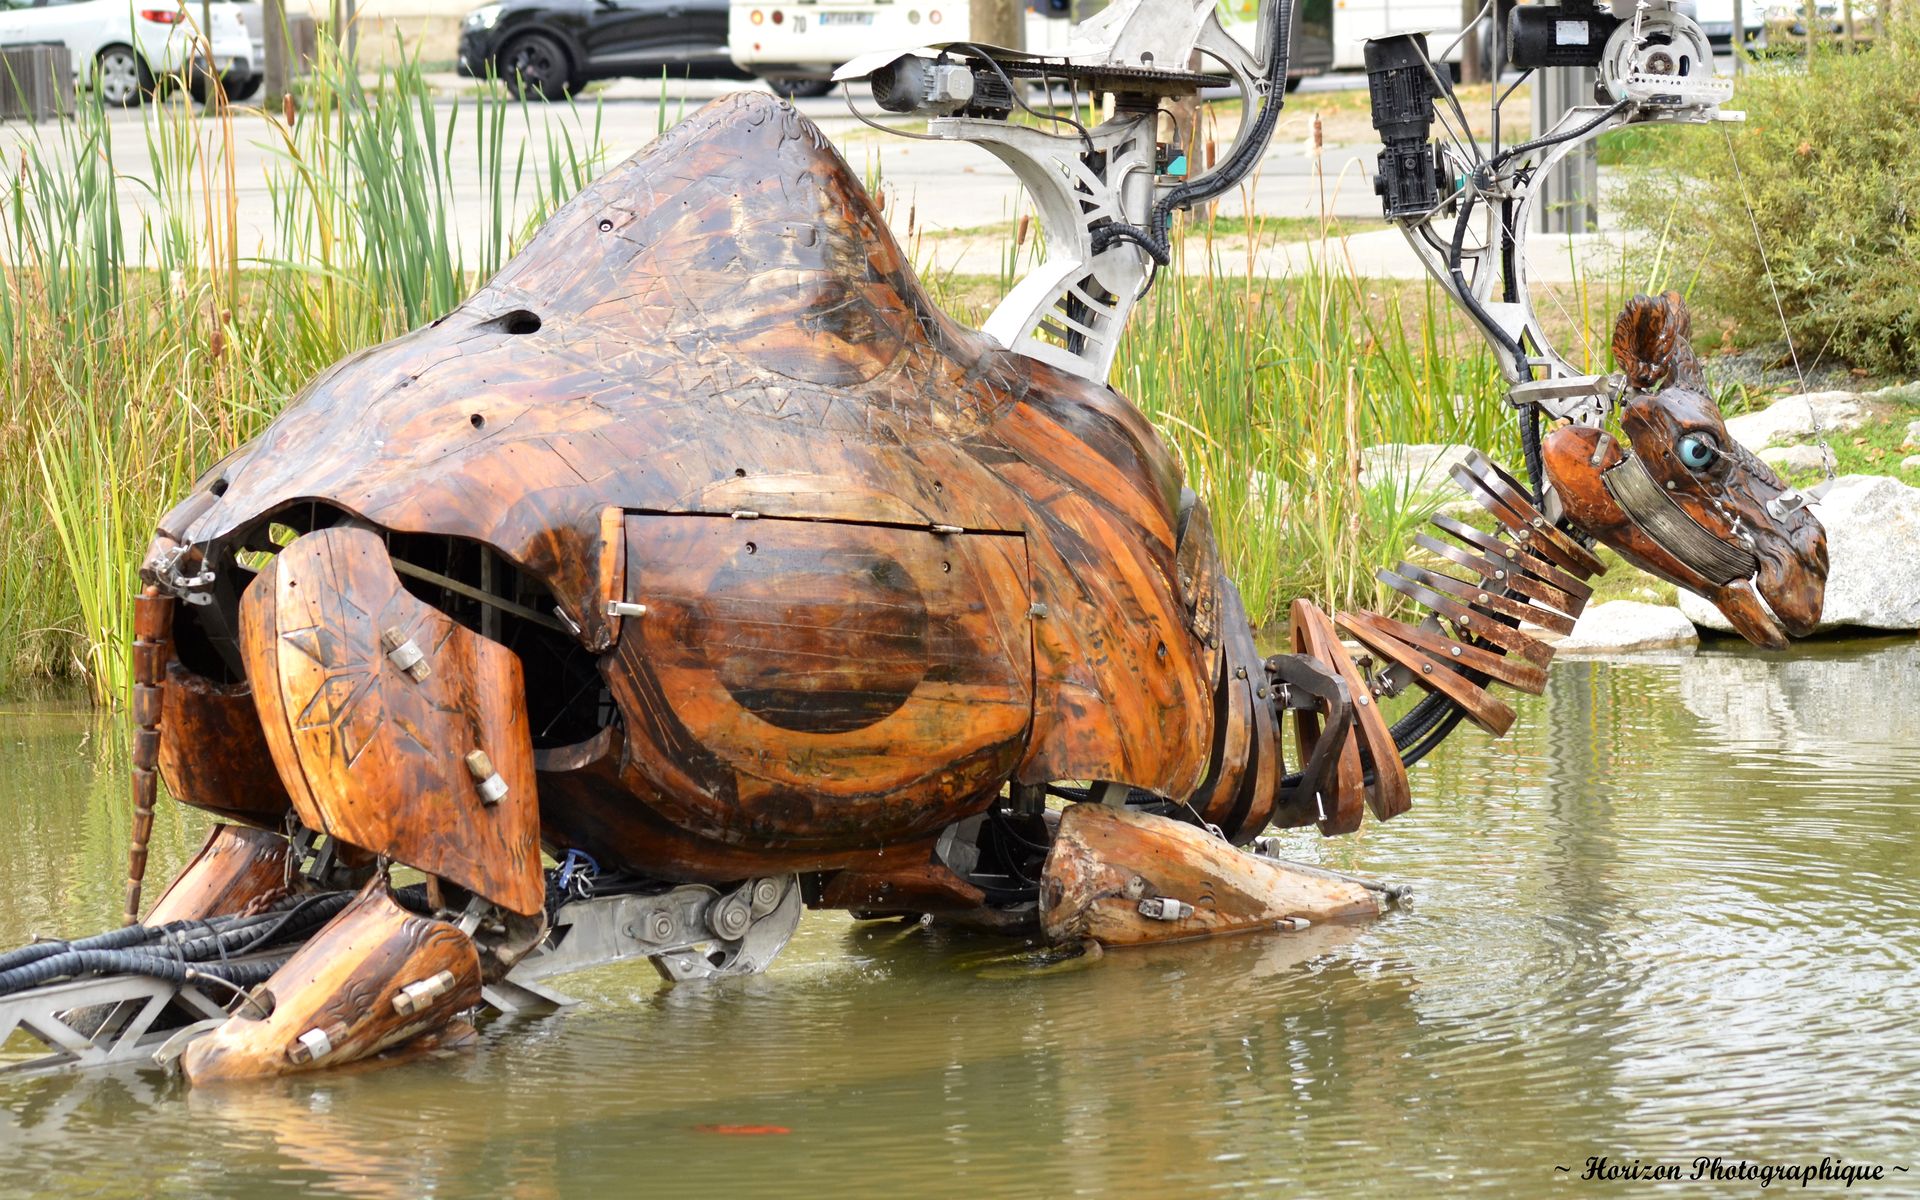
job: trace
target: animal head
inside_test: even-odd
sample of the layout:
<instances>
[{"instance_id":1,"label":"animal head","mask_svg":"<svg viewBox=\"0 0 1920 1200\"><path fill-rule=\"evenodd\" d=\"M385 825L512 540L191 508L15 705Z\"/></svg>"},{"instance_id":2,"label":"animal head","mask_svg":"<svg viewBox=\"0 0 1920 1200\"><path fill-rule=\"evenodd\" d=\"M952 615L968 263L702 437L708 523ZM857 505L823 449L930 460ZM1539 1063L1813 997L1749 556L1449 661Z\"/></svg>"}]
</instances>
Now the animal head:
<instances>
[{"instance_id":1,"label":"animal head","mask_svg":"<svg viewBox=\"0 0 1920 1200\"><path fill-rule=\"evenodd\" d=\"M1729 434L1687 339L1690 318L1679 296L1670 292L1658 297L1636 296L1624 309L1615 327L1613 350L1629 391L1619 419L1626 445L1605 429L1574 425L1555 430L1543 444L1547 473L1570 521L1644 570L1710 599L1744 638L1773 650L1813 631L1821 613L1828 562L1825 531L1798 494Z\"/></svg>"}]
</instances>

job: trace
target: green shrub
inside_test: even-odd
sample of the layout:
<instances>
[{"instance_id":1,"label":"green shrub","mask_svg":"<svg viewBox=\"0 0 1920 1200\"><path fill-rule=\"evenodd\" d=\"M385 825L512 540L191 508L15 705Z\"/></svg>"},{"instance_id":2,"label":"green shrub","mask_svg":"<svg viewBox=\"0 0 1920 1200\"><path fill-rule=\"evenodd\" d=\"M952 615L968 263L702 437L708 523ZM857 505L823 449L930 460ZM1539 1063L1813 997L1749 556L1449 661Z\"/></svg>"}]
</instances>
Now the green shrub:
<instances>
[{"instance_id":1,"label":"green shrub","mask_svg":"<svg viewBox=\"0 0 1920 1200\"><path fill-rule=\"evenodd\" d=\"M1706 324L1730 318L1752 335L1780 328L1760 251L1764 250L1803 364L1823 355L1883 374L1920 371L1920 21L1908 21L1879 48L1854 55L1822 52L1811 63L1755 68L1743 76L1731 107L1747 111L1746 123L1724 126L1730 133L1688 128L1654 140L1654 159L1624 192L1627 222L1670 241L1673 261L1694 272L1692 294Z\"/></svg>"}]
</instances>

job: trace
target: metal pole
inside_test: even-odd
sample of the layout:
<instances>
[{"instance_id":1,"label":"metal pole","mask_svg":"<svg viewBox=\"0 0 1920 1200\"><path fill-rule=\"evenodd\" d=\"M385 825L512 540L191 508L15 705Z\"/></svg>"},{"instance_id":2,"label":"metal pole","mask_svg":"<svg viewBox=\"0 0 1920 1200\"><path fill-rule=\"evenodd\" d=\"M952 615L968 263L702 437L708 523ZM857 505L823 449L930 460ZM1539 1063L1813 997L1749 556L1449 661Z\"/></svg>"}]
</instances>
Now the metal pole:
<instances>
[{"instance_id":1,"label":"metal pole","mask_svg":"<svg viewBox=\"0 0 1920 1200\"><path fill-rule=\"evenodd\" d=\"M200 39L203 49L208 81L207 97L211 100L215 87L219 85L219 79L214 60L211 36L211 0L201 0Z\"/></svg>"},{"instance_id":2,"label":"metal pole","mask_svg":"<svg viewBox=\"0 0 1920 1200\"><path fill-rule=\"evenodd\" d=\"M1810 63L1814 52L1814 43L1817 14L1815 0L1805 0L1803 17L1805 38L1805 55Z\"/></svg>"},{"instance_id":3,"label":"metal pole","mask_svg":"<svg viewBox=\"0 0 1920 1200\"><path fill-rule=\"evenodd\" d=\"M1733 28L1730 45L1733 69L1736 74L1744 71L1744 47L1746 38L1743 0L1732 0L1732 12Z\"/></svg>"},{"instance_id":4,"label":"metal pole","mask_svg":"<svg viewBox=\"0 0 1920 1200\"><path fill-rule=\"evenodd\" d=\"M1542 183L1535 200L1535 231L1546 233L1588 233L1597 223L1597 150L1590 141L1567 154ZM1533 82L1533 136L1544 136L1571 109L1591 99L1596 73L1587 68L1554 68L1536 73Z\"/></svg>"}]
</instances>

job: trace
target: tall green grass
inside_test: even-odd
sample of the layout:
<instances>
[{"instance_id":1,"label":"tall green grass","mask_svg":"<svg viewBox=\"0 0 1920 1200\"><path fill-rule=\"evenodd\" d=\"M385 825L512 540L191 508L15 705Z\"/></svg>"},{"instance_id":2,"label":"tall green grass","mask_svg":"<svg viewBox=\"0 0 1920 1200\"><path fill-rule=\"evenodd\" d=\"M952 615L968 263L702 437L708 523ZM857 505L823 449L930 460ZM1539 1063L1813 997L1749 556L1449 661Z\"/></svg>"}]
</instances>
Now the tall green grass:
<instances>
[{"instance_id":1,"label":"tall green grass","mask_svg":"<svg viewBox=\"0 0 1920 1200\"><path fill-rule=\"evenodd\" d=\"M455 305L509 257L546 216L599 173L602 154L597 110L587 108L508 149L508 122L527 119L521 106L484 95L440 112L418 67L406 60L366 84L327 47L292 114L199 110L178 93L149 105L132 124L84 100L74 122L37 129L0 177L0 484L9 502L0 511L0 671L7 679L66 674L84 678L97 701L113 702L129 685L130 613L142 551L157 519L199 472L257 432L308 379L340 356L410 329ZM266 142L275 250L270 258L241 243L237 202L242 141ZM464 184L481 198L480 245L461 245L454 190ZM139 136L150 171L139 177L117 165L115 137ZM456 179L453 145L472 128L478 177Z\"/></svg>"},{"instance_id":2,"label":"tall green grass","mask_svg":"<svg viewBox=\"0 0 1920 1200\"><path fill-rule=\"evenodd\" d=\"M1294 596L1313 596L1323 605L1393 609L1395 596L1374 580L1372 571L1404 554L1414 532L1439 502L1432 493L1406 477L1362 487L1361 450L1390 443L1467 443L1498 452L1514 444L1516 428L1499 397L1505 390L1490 354L1466 342L1443 297L1424 290L1410 314L1399 291L1383 296L1338 266L1338 242L1322 241L1305 269L1278 280L1213 270L1167 273L1130 328L1115 384L1141 405L1175 447L1213 519L1223 556L1256 623L1279 619Z\"/></svg>"}]
</instances>

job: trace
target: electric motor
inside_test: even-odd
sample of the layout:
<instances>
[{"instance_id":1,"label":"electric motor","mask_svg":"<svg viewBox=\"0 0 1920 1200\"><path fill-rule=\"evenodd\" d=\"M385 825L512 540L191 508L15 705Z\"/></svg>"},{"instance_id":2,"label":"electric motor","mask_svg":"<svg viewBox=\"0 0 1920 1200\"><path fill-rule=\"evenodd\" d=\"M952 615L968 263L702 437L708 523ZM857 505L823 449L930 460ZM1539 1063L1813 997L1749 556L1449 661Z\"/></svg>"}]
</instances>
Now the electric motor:
<instances>
[{"instance_id":1,"label":"electric motor","mask_svg":"<svg viewBox=\"0 0 1920 1200\"><path fill-rule=\"evenodd\" d=\"M998 72L962 63L905 55L872 72L870 82L876 103L885 111L934 117L962 115L1005 119L1014 106L1011 89Z\"/></svg>"},{"instance_id":2,"label":"electric motor","mask_svg":"<svg viewBox=\"0 0 1920 1200\"><path fill-rule=\"evenodd\" d=\"M1382 197L1385 214L1389 219L1428 214L1439 204L1437 159L1429 143L1434 116L1433 103L1439 92L1438 78L1431 64L1424 34L1410 33L1369 40L1365 43L1364 60L1368 76L1373 125L1380 133L1384 147L1379 156L1373 190Z\"/></svg>"},{"instance_id":3,"label":"electric motor","mask_svg":"<svg viewBox=\"0 0 1920 1200\"><path fill-rule=\"evenodd\" d=\"M1621 21L1608 10L1575 1L1561 5L1528 5L1515 7L1509 15L1507 43L1510 65L1524 69L1539 69L1553 67L1592 67L1599 64L1607 40Z\"/></svg>"}]
</instances>

